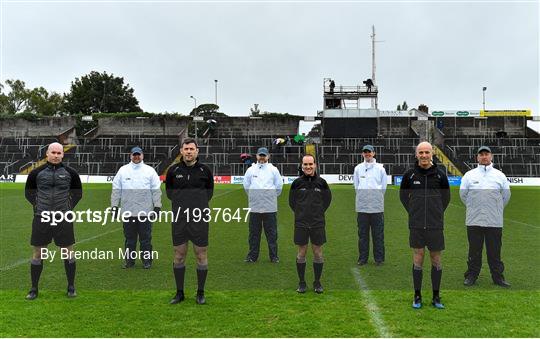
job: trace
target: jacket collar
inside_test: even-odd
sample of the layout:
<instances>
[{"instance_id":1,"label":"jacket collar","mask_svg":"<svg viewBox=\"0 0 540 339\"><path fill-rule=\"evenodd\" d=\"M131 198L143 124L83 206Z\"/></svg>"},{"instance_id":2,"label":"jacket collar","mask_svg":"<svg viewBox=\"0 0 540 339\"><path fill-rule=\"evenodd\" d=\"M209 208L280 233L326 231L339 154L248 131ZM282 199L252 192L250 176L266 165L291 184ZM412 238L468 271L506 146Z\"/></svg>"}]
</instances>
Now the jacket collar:
<instances>
[{"instance_id":1,"label":"jacket collar","mask_svg":"<svg viewBox=\"0 0 540 339\"><path fill-rule=\"evenodd\" d=\"M369 165L376 164L377 162L376 157L375 159L374 157L372 162L368 162L364 159L363 163L367 165Z\"/></svg>"},{"instance_id":2,"label":"jacket collar","mask_svg":"<svg viewBox=\"0 0 540 339\"><path fill-rule=\"evenodd\" d=\"M425 169L419 166L418 159L415 163L415 168L421 173L426 174L430 174L437 171L437 165L433 162L432 161L432 166L427 169Z\"/></svg>"},{"instance_id":3,"label":"jacket collar","mask_svg":"<svg viewBox=\"0 0 540 339\"><path fill-rule=\"evenodd\" d=\"M55 168L56 169L62 167L64 167L63 161L58 164L53 164L47 161L47 167L51 168Z\"/></svg>"},{"instance_id":4,"label":"jacket collar","mask_svg":"<svg viewBox=\"0 0 540 339\"><path fill-rule=\"evenodd\" d=\"M137 168L141 167L144 163L141 159L141 162L137 163L137 164L131 161L130 160L130 165L131 167L136 169Z\"/></svg>"},{"instance_id":5,"label":"jacket collar","mask_svg":"<svg viewBox=\"0 0 540 339\"><path fill-rule=\"evenodd\" d=\"M179 161L179 166L187 168L192 168L199 167L200 165L199 157L196 158L196 162L192 166L188 166L184 161L182 156L180 156Z\"/></svg>"},{"instance_id":6,"label":"jacket collar","mask_svg":"<svg viewBox=\"0 0 540 339\"><path fill-rule=\"evenodd\" d=\"M319 176L318 172L316 171L315 170L314 176L308 176L303 173L302 172L301 178L304 180L314 180L318 178Z\"/></svg>"},{"instance_id":7,"label":"jacket collar","mask_svg":"<svg viewBox=\"0 0 540 339\"><path fill-rule=\"evenodd\" d=\"M493 168L493 164L492 162L488 165L484 165L478 164L478 168L487 172L487 171L491 171Z\"/></svg>"}]
</instances>

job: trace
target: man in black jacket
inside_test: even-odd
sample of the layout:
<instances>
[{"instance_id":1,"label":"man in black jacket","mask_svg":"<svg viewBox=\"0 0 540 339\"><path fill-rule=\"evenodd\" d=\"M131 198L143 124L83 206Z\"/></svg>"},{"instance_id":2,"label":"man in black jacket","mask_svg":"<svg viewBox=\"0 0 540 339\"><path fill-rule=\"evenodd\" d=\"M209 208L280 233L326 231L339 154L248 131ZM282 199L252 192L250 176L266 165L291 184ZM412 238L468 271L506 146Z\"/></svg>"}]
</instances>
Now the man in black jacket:
<instances>
[{"instance_id":1,"label":"man in black jacket","mask_svg":"<svg viewBox=\"0 0 540 339\"><path fill-rule=\"evenodd\" d=\"M65 256L64 265L68 283L67 292L68 297L76 297L74 284L76 268L75 260L73 256L73 246L75 242L73 223L65 221L56 222L52 221L52 214L65 213L72 210L82 198L82 187L80 177L76 171L62 163L64 152L62 145L56 142L49 145L46 153L47 163L31 171L27 179L25 187L25 197L33 206L34 215L32 226L31 244L33 248L33 253L30 268L32 286L25 299L32 300L38 298L38 285L43 266L42 254L53 239L56 245L61 248L61 255Z\"/></svg>"},{"instance_id":2,"label":"man in black jacket","mask_svg":"<svg viewBox=\"0 0 540 339\"><path fill-rule=\"evenodd\" d=\"M212 197L214 185L213 174L209 167L198 162L198 147L195 139L187 138L182 143L180 162L170 167L166 177L166 194L171 201L174 218L172 225L172 236L175 255L173 265L173 269L177 290L175 297L169 303L176 304L184 300L185 259L188 249L187 242L192 241L197 261L197 274L198 288L196 298L197 304L205 304L204 288L208 270L208 261L207 256L209 220L210 216L209 202Z\"/></svg>"},{"instance_id":3,"label":"man in black jacket","mask_svg":"<svg viewBox=\"0 0 540 339\"><path fill-rule=\"evenodd\" d=\"M433 293L432 306L441 309L445 306L441 303L439 293L442 274L441 253L444 248L444 236L443 231L444 213L450 201L450 193L448 179L445 173L432 162L433 153L431 144L427 142L420 142L416 148L416 155L417 161L414 167L408 170L403 176L400 189L400 200L408 213L410 234L409 239L410 246L413 250L413 279L415 294L412 308L422 308L421 292L422 280L422 271L425 247L429 249L431 261L431 276Z\"/></svg>"},{"instance_id":4,"label":"man in black jacket","mask_svg":"<svg viewBox=\"0 0 540 339\"><path fill-rule=\"evenodd\" d=\"M305 155L302 160L302 168L303 174L292 183L289 196L289 204L295 215L295 224L294 241L298 248L296 263L299 280L298 293L305 293L307 288L305 280L306 254L309 241L311 240L312 248L314 257L313 261L314 275L315 277L313 285L316 293L323 293L323 288L320 281L323 268L323 255L322 246L326 242L325 223L325 212L330 205L332 199L330 190L327 182L318 175L315 170L316 166L315 159L312 155Z\"/></svg>"}]
</instances>

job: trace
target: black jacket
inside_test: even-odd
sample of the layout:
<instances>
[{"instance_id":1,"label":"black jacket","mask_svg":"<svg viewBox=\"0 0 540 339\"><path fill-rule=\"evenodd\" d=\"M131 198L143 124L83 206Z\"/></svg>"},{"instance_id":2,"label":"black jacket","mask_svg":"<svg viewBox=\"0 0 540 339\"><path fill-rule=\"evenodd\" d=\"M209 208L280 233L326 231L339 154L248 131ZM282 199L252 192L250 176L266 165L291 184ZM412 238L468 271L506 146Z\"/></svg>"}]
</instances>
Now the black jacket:
<instances>
[{"instance_id":1,"label":"black jacket","mask_svg":"<svg viewBox=\"0 0 540 339\"><path fill-rule=\"evenodd\" d=\"M296 179L292 183L289 195L289 205L293 211L295 216L295 226L298 227L310 228L325 227L325 212L330 205L332 198L330 189L326 181L316 174L315 176L309 176L303 175Z\"/></svg>"},{"instance_id":2,"label":"black jacket","mask_svg":"<svg viewBox=\"0 0 540 339\"><path fill-rule=\"evenodd\" d=\"M188 167L181 158L180 162L170 167L166 176L166 189L167 197L172 201L173 212L177 212L180 207L183 211L187 208L193 209L194 208L204 209L209 207L209 202L213 195L214 181L212 172L209 167L197 161L193 166Z\"/></svg>"},{"instance_id":3,"label":"black jacket","mask_svg":"<svg viewBox=\"0 0 540 339\"><path fill-rule=\"evenodd\" d=\"M409 228L432 229L442 229L444 222L444 212L448 206L450 201L450 192L448 179L445 173L434 164L428 169L423 169L416 163L414 167L408 170L403 176L400 188L400 200L407 211L409 215Z\"/></svg>"},{"instance_id":4,"label":"black jacket","mask_svg":"<svg viewBox=\"0 0 540 339\"><path fill-rule=\"evenodd\" d=\"M73 169L60 163L55 165L48 162L47 163L31 171L27 179L25 187L25 197L34 206L34 215L39 215L44 211L60 211L65 212L73 209L82 198L82 187L80 178L77 172Z\"/></svg>"}]
</instances>

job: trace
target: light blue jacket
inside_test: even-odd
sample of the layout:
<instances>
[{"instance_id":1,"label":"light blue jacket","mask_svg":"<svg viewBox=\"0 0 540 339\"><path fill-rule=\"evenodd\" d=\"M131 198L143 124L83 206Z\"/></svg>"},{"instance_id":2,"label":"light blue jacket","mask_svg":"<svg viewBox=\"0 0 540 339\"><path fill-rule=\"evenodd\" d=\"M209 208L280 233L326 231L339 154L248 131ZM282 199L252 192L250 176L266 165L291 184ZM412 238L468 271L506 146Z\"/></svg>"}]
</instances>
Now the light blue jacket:
<instances>
[{"instance_id":1,"label":"light blue jacket","mask_svg":"<svg viewBox=\"0 0 540 339\"><path fill-rule=\"evenodd\" d=\"M130 211L135 216L140 212L148 213L156 207L161 207L161 183L159 177L153 167L144 164L142 161L138 164L131 162L121 167L118 171L113 180L113 187L111 195L111 206L121 207L122 212Z\"/></svg>"},{"instance_id":2,"label":"light blue jacket","mask_svg":"<svg viewBox=\"0 0 540 339\"><path fill-rule=\"evenodd\" d=\"M259 163L255 163L246 171L243 182L243 186L248 196L249 204L252 213L268 213L277 212L277 197L281 194L283 182L278 169L270 163L261 164Z\"/></svg>"},{"instance_id":3,"label":"light blue jacket","mask_svg":"<svg viewBox=\"0 0 540 339\"><path fill-rule=\"evenodd\" d=\"M511 194L508 180L502 172L496 169L491 165L478 165L478 167L467 172L462 179L460 187L460 197L466 208L466 219L465 224L468 226L503 227L503 211L510 199Z\"/></svg>"},{"instance_id":4,"label":"light blue jacket","mask_svg":"<svg viewBox=\"0 0 540 339\"><path fill-rule=\"evenodd\" d=\"M378 163L374 158L372 163L362 162L355 167L353 178L353 182L356 193L356 212L369 213L379 213L384 212L384 197L387 186L387 175L383 165Z\"/></svg>"}]
</instances>

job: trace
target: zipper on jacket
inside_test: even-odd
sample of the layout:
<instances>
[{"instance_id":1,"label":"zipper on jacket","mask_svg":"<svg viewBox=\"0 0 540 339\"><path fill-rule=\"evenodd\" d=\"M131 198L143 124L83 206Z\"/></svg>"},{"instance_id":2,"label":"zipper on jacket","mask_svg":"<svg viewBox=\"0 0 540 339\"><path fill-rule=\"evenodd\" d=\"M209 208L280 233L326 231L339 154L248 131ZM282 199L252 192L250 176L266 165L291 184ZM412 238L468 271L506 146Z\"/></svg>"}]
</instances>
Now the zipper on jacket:
<instances>
[{"instance_id":1,"label":"zipper on jacket","mask_svg":"<svg viewBox=\"0 0 540 339\"><path fill-rule=\"evenodd\" d=\"M425 220L424 229L427 229L427 177L428 179L427 175L424 175L425 184L424 199L425 203L424 210L424 216Z\"/></svg>"},{"instance_id":2,"label":"zipper on jacket","mask_svg":"<svg viewBox=\"0 0 540 339\"><path fill-rule=\"evenodd\" d=\"M52 168L53 170L52 179L53 177L52 184L52 190L51 199L52 203L51 206L54 210L55 206L55 200L56 176L56 168L53 164Z\"/></svg>"}]
</instances>

